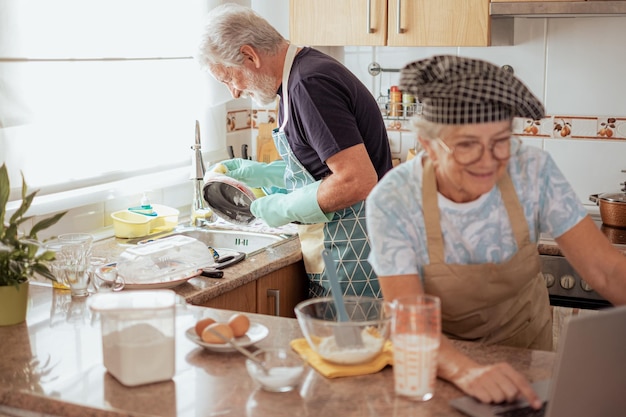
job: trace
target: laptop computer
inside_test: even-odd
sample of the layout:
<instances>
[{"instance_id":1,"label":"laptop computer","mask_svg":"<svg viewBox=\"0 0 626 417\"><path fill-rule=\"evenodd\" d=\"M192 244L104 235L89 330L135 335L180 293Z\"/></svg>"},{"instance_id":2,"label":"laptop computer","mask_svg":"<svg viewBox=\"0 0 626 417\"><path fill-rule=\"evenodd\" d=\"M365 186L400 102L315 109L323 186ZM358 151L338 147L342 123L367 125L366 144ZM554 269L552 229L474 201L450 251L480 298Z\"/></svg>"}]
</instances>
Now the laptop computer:
<instances>
[{"instance_id":1,"label":"laptop computer","mask_svg":"<svg viewBox=\"0 0 626 417\"><path fill-rule=\"evenodd\" d=\"M533 414L527 402L521 400L511 404L484 404L467 395L450 401L452 407L472 417L532 416L559 417L609 417L626 415L626 306L619 306L600 311L595 315L573 316L567 325L564 336L559 343L554 371L550 380L536 382L532 385L544 403L543 414L537 413Z\"/></svg>"}]
</instances>

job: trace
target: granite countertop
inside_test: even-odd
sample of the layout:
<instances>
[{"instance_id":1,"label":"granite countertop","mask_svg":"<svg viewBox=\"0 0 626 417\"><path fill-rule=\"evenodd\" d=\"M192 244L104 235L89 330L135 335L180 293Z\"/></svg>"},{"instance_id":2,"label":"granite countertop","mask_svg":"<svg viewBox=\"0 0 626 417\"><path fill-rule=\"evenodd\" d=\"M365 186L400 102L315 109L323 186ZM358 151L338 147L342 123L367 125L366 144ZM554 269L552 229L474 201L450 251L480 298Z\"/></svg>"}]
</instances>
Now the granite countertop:
<instances>
[{"instance_id":1,"label":"granite countertop","mask_svg":"<svg viewBox=\"0 0 626 417\"><path fill-rule=\"evenodd\" d=\"M559 247L553 239L540 239L538 243L538 250L541 255L560 256L564 256ZM622 244L612 244L616 249L626 256L626 246Z\"/></svg>"},{"instance_id":2,"label":"granite countertop","mask_svg":"<svg viewBox=\"0 0 626 417\"><path fill-rule=\"evenodd\" d=\"M623 229L605 226L598 215L593 215L592 213L591 218L596 225L614 247L623 254L626 255L626 229ZM541 255L559 256L563 256L563 255L559 247L555 241L551 236L542 234L539 239L538 244L538 250Z\"/></svg>"},{"instance_id":3,"label":"granite countertop","mask_svg":"<svg viewBox=\"0 0 626 417\"><path fill-rule=\"evenodd\" d=\"M540 239L537 246L540 255L563 256L561 251L559 247L554 240L550 239Z\"/></svg>"},{"instance_id":4,"label":"granite countertop","mask_svg":"<svg viewBox=\"0 0 626 417\"><path fill-rule=\"evenodd\" d=\"M196 306L180 307L177 312L176 331L176 375L169 381L130 388L124 386L108 373L103 365L99 318L93 315L86 306L86 299L72 299L67 291L34 284L31 287L27 323L0 328L3 352L0 368L0 415L21 416L111 416L115 417L138 416L243 416L270 417L303 415L382 416L462 416L448 405L448 400L463 394L449 383L438 380L435 397L426 403L416 403L395 396L393 389L393 370L390 366L375 374L365 376L327 379L309 367L300 386L290 393L271 393L260 390L245 371L245 358L237 353L219 353L206 350L186 338L184 334L200 317L210 315L221 320L229 317L232 312ZM555 355L551 352L482 345L470 342L453 342L461 349L480 362L507 361L533 381L550 377ZM287 346L291 340L302 337L297 321L293 319L262 315L250 314L251 321L266 325L270 334L258 343L258 347ZM194 282L188 292L193 292Z\"/></svg>"}]
</instances>

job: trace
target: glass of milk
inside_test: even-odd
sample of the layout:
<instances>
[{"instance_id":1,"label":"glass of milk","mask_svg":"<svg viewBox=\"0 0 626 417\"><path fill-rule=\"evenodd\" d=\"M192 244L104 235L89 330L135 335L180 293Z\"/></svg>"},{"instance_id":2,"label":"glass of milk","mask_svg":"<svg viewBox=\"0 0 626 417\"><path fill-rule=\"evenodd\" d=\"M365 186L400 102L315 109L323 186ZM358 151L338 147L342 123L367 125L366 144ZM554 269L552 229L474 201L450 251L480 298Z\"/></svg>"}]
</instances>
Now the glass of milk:
<instances>
[{"instance_id":1,"label":"glass of milk","mask_svg":"<svg viewBox=\"0 0 626 417\"><path fill-rule=\"evenodd\" d=\"M173 291L163 289L126 292L106 292L94 294L88 301L90 309L100 316L102 333L103 363L109 373L125 386L134 386L169 380L175 375L175 323L177 296Z\"/></svg>"},{"instance_id":2,"label":"glass of milk","mask_svg":"<svg viewBox=\"0 0 626 417\"><path fill-rule=\"evenodd\" d=\"M392 316L391 339L393 344L394 358L393 370L395 391L397 395L417 401L426 401L434 397L437 368L437 355L440 343L441 329L441 316L440 301L438 297L425 295L394 299L389 305L393 311Z\"/></svg>"}]
</instances>

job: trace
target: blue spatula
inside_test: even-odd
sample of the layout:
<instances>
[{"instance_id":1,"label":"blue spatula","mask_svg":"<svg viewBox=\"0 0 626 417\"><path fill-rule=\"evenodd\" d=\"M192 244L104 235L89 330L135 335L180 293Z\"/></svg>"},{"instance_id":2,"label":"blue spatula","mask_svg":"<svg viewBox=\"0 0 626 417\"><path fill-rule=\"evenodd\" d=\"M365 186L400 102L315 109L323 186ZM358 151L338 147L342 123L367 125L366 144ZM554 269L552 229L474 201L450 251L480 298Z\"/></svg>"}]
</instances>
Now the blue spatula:
<instances>
[{"instance_id":1,"label":"blue spatula","mask_svg":"<svg viewBox=\"0 0 626 417\"><path fill-rule=\"evenodd\" d=\"M349 322L350 319L346 310L341 290L339 279L337 275L333 257L329 249L323 249L322 254L331 288L331 294L335 303L339 322ZM359 328L348 326L343 327L339 326L334 329L334 333L336 342L339 347L361 347L363 344Z\"/></svg>"}]
</instances>

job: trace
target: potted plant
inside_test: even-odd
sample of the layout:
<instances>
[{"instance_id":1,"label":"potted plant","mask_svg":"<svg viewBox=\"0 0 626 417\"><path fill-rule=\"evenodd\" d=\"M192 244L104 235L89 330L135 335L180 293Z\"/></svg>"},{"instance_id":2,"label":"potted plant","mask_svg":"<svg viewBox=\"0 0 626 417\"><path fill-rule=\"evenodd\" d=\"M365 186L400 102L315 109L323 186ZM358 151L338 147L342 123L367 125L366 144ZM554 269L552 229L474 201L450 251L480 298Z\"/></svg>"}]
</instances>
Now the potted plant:
<instances>
[{"instance_id":1,"label":"potted plant","mask_svg":"<svg viewBox=\"0 0 626 417\"><path fill-rule=\"evenodd\" d=\"M27 185L22 174L22 200L19 208L6 220L10 189L8 171L4 163L0 169L0 325L10 325L20 323L25 320L28 294L28 286L29 280L36 272L46 278L56 281L48 266L48 262L54 259L55 253L44 249L37 239L37 233L57 223L66 212L59 213L37 222L27 234L19 230L19 226L33 217L25 215L38 191L27 194Z\"/></svg>"}]
</instances>

